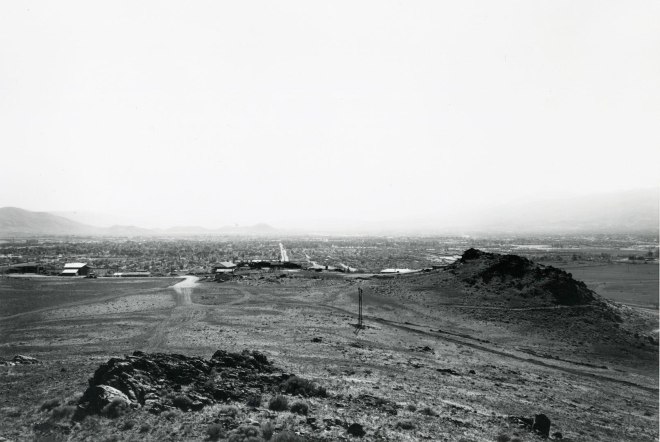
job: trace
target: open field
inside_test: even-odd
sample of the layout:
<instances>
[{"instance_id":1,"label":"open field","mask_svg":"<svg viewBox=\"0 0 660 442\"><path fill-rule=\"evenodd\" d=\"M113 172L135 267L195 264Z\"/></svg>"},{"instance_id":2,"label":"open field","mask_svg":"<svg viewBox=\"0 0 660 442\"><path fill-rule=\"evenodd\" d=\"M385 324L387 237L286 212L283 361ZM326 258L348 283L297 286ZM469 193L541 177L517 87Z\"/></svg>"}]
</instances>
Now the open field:
<instances>
[{"instance_id":1,"label":"open field","mask_svg":"<svg viewBox=\"0 0 660 442\"><path fill-rule=\"evenodd\" d=\"M258 350L283 371L308 378L327 388L328 397L289 398L290 402L303 399L309 406L308 416L233 402L231 425L271 422L277 432L290 429L311 440L350 439L345 429L350 422L362 424L368 440L431 440L494 441L499 436L516 434L524 442L542 439L512 423L509 417L543 413L552 419L552 432L561 431L565 440L652 441L658 438L658 375L657 314L618 307L623 322L617 325L600 317L600 310L587 306L509 308L483 294L481 285L465 286L449 271L381 279L355 280L323 275L256 276L222 284L203 282L167 288L174 280L69 280L64 286L60 278L6 279L2 281L3 316L0 320L0 358L23 354L38 358L42 364L0 367L0 436L13 440L203 440L209 427L225 419L226 409L215 405L198 412L147 413L139 408L115 419L91 416L72 427L41 406L53 398L62 404L75 403L100 363L138 350L210 357L218 348L229 351ZM365 329L355 334L357 287L365 289Z\"/></svg>"},{"instance_id":2,"label":"open field","mask_svg":"<svg viewBox=\"0 0 660 442\"><path fill-rule=\"evenodd\" d=\"M140 294L159 291L177 282L178 278L151 278L127 280L109 279L95 279L63 277L42 278L18 277L0 278L0 291L3 295L0 299L0 317L22 314L74 303L96 303L133 294Z\"/></svg>"}]
</instances>

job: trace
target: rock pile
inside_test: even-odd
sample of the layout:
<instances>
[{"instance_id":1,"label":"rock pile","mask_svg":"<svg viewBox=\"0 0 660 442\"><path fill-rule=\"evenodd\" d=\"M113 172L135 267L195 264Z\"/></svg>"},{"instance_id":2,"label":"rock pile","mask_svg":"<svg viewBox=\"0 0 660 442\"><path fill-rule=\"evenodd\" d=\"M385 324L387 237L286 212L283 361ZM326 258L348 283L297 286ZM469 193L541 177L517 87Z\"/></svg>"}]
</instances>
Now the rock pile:
<instances>
[{"instance_id":1,"label":"rock pile","mask_svg":"<svg viewBox=\"0 0 660 442\"><path fill-rule=\"evenodd\" d=\"M187 411L196 410L215 403L242 400L264 393L274 394L291 388L292 383L287 381L295 377L297 386L301 379L276 369L264 354L256 352L231 353L219 350L208 360L176 354L148 354L137 352L123 358L113 358L99 367L89 381L90 385L79 402L76 417L81 418L88 414L103 413L110 404L129 407L143 407L155 413L177 408ZM315 387L309 380L304 382L310 387L299 393L304 395L325 394L325 389Z\"/></svg>"}]
</instances>

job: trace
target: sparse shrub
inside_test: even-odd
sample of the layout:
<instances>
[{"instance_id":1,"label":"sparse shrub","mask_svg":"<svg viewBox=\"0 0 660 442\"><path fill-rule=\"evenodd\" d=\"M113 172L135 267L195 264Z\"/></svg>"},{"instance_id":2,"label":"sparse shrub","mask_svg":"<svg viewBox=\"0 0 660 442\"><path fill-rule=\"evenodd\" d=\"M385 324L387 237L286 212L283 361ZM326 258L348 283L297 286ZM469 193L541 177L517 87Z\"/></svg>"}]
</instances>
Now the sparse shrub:
<instances>
[{"instance_id":1,"label":"sparse shrub","mask_svg":"<svg viewBox=\"0 0 660 442\"><path fill-rule=\"evenodd\" d=\"M408 404L410 405L406 405L408 406L406 407L408 411L414 412L418 409L417 408L414 404Z\"/></svg>"},{"instance_id":2,"label":"sparse shrub","mask_svg":"<svg viewBox=\"0 0 660 442\"><path fill-rule=\"evenodd\" d=\"M275 411L286 411L288 408L288 402L286 397L281 395L277 395L270 400L269 405L269 409Z\"/></svg>"},{"instance_id":3,"label":"sparse shrub","mask_svg":"<svg viewBox=\"0 0 660 442\"><path fill-rule=\"evenodd\" d=\"M101 411L102 415L112 419L116 418L124 414L127 410L128 406L122 399L118 398L114 398L111 402L106 405Z\"/></svg>"},{"instance_id":4,"label":"sparse shrub","mask_svg":"<svg viewBox=\"0 0 660 442\"><path fill-rule=\"evenodd\" d=\"M304 442L305 440L301 437L290 431L285 431L275 434L271 440L274 442Z\"/></svg>"},{"instance_id":5,"label":"sparse shrub","mask_svg":"<svg viewBox=\"0 0 660 442\"><path fill-rule=\"evenodd\" d=\"M271 422L267 422L261 425L262 437L267 441L269 441L272 437L274 432L274 428Z\"/></svg>"},{"instance_id":6,"label":"sparse shrub","mask_svg":"<svg viewBox=\"0 0 660 442\"><path fill-rule=\"evenodd\" d=\"M173 410L169 410L161 414L162 417L168 420L172 420L176 418L177 418L178 414L177 412Z\"/></svg>"},{"instance_id":7,"label":"sparse shrub","mask_svg":"<svg viewBox=\"0 0 660 442\"><path fill-rule=\"evenodd\" d=\"M42 411L49 411L56 407L60 406L60 401L57 399L46 400L41 406L40 409Z\"/></svg>"},{"instance_id":8,"label":"sparse shrub","mask_svg":"<svg viewBox=\"0 0 660 442\"><path fill-rule=\"evenodd\" d=\"M311 396L327 397L327 393L326 388L318 386L311 381L306 379L295 376L293 376L285 381L282 387L285 392L292 395Z\"/></svg>"},{"instance_id":9,"label":"sparse shrub","mask_svg":"<svg viewBox=\"0 0 660 442\"><path fill-rule=\"evenodd\" d=\"M232 432L228 439L228 442L260 442L264 440L259 437L259 431L256 427L248 425L243 425Z\"/></svg>"},{"instance_id":10,"label":"sparse shrub","mask_svg":"<svg viewBox=\"0 0 660 442\"><path fill-rule=\"evenodd\" d=\"M510 442L511 438L506 434L500 434L495 438L496 442Z\"/></svg>"},{"instance_id":11,"label":"sparse shrub","mask_svg":"<svg viewBox=\"0 0 660 442\"><path fill-rule=\"evenodd\" d=\"M219 416L228 416L234 418L239 414L239 410L237 407L233 406L225 406L221 407L218 413Z\"/></svg>"},{"instance_id":12,"label":"sparse shrub","mask_svg":"<svg viewBox=\"0 0 660 442\"><path fill-rule=\"evenodd\" d=\"M307 404L299 401L292 404L290 408L290 411L297 414L303 415L307 415L308 413L309 408Z\"/></svg>"},{"instance_id":13,"label":"sparse shrub","mask_svg":"<svg viewBox=\"0 0 660 442\"><path fill-rule=\"evenodd\" d=\"M257 407L261 406L262 400L262 398L260 394L255 394L249 396L246 402L246 405L250 407Z\"/></svg>"},{"instance_id":14,"label":"sparse shrub","mask_svg":"<svg viewBox=\"0 0 660 442\"><path fill-rule=\"evenodd\" d=\"M412 421L408 420L405 420L397 422L396 427L404 430L413 430L415 427L414 423Z\"/></svg>"},{"instance_id":15,"label":"sparse shrub","mask_svg":"<svg viewBox=\"0 0 660 442\"><path fill-rule=\"evenodd\" d=\"M222 426L218 424L212 424L207 427L206 432L207 435L209 440L215 441L221 438L224 438L225 434Z\"/></svg>"},{"instance_id":16,"label":"sparse shrub","mask_svg":"<svg viewBox=\"0 0 660 442\"><path fill-rule=\"evenodd\" d=\"M52 419L57 420L68 419L72 418L77 408L73 406L60 406L53 409L51 413Z\"/></svg>"},{"instance_id":17,"label":"sparse shrub","mask_svg":"<svg viewBox=\"0 0 660 442\"><path fill-rule=\"evenodd\" d=\"M437 412L431 408L429 407L424 407L424 408L420 410L420 413L424 415L431 416L438 416Z\"/></svg>"},{"instance_id":18,"label":"sparse shrub","mask_svg":"<svg viewBox=\"0 0 660 442\"><path fill-rule=\"evenodd\" d=\"M21 416L21 408L17 407L5 407L3 410L5 414L7 417L16 418Z\"/></svg>"},{"instance_id":19,"label":"sparse shrub","mask_svg":"<svg viewBox=\"0 0 660 442\"><path fill-rule=\"evenodd\" d=\"M185 436L190 436L193 432L193 426L189 423L182 425L180 432Z\"/></svg>"},{"instance_id":20,"label":"sparse shrub","mask_svg":"<svg viewBox=\"0 0 660 442\"><path fill-rule=\"evenodd\" d=\"M193 406L193 402L188 396L182 395L177 395L173 400L172 402L174 406L180 409L185 411L189 411L192 407Z\"/></svg>"},{"instance_id":21,"label":"sparse shrub","mask_svg":"<svg viewBox=\"0 0 660 442\"><path fill-rule=\"evenodd\" d=\"M136 422L132 420L128 420L122 424L120 428L122 431L126 431L131 429L135 427L136 423Z\"/></svg>"},{"instance_id":22,"label":"sparse shrub","mask_svg":"<svg viewBox=\"0 0 660 442\"><path fill-rule=\"evenodd\" d=\"M145 422L141 424L139 430L140 433L147 433L151 431L151 425L148 423Z\"/></svg>"}]
</instances>

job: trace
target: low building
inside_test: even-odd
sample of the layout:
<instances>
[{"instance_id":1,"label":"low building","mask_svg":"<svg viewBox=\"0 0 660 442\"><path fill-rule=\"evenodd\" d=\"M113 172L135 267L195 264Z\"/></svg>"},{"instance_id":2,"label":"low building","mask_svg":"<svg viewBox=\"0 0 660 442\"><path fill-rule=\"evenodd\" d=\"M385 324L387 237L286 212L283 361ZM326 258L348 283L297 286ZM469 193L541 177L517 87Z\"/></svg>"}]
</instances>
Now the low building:
<instances>
[{"instance_id":1,"label":"low building","mask_svg":"<svg viewBox=\"0 0 660 442\"><path fill-rule=\"evenodd\" d=\"M33 262L29 262L27 263L20 263L11 265L4 268L4 273L15 274L40 273L43 271L43 267L41 264Z\"/></svg>"},{"instance_id":2,"label":"low building","mask_svg":"<svg viewBox=\"0 0 660 442\"><path fill-rule=\"evenodd\" d=\"M60 274L60 276L86 276L90 274L91 269L87 263L66 263L63 270Z\"/></svg>"},{"instance_id":3,"label":"low building","mask_svg":"<svg viewBox=\"0 0 660 442\"><path fill-rule=\"evenodd\" d=\"M231 262L221 262L212 267L212 272L213 274L224 273L232 273L236 270L237 265Z\"/></svg>"}]
</instances>

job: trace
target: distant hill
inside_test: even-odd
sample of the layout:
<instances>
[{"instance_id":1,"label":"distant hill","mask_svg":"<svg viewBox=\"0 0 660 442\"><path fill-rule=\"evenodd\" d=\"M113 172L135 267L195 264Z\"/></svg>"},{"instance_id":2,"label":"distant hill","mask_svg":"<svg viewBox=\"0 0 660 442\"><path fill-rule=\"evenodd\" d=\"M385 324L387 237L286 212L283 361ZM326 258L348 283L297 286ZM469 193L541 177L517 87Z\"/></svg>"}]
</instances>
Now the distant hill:
<instances>
[{"instance_id":1,"label":"distant hill","mask_svg":"<svg viewBox=\"0 0 660 442\"><path fill-rule=\"evenodd\" d=\"M274 233L278 230L264 223L249 226L228 226L215 229L209 229L197 226L174 227L169 229L148 229L135 226L115 225L108 227L99 227L71 220L65 217L45 212L35 212L13 207L0 208L0 237L8 237L57 236L65 235L76 236L107 236L122 237L171 235L176 236L189 235L265 235Z\"/></svg>"},{"instance_id":2,"label":"distant hill","mask_svg":"<svg viewBox=\"0 0 660 442\"><path fill-rule=\"evenodd\" d=\"M46 235L89 235L97 233L98 228L84 224L76 222L66 218L45 212L35 212L13 207L0 208L0 236L8 237L17 236L21 237L25 236Z\"/></svg>"}]
</instances>

